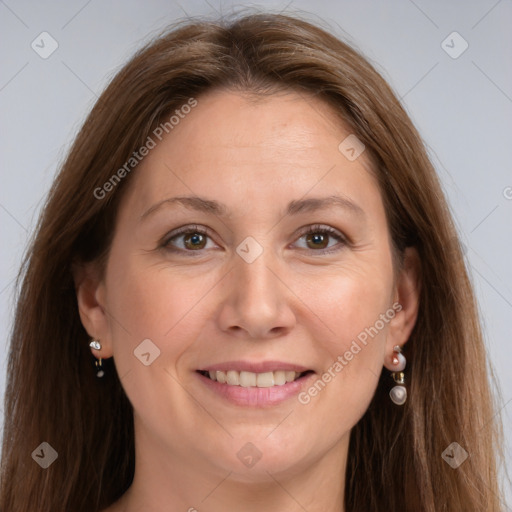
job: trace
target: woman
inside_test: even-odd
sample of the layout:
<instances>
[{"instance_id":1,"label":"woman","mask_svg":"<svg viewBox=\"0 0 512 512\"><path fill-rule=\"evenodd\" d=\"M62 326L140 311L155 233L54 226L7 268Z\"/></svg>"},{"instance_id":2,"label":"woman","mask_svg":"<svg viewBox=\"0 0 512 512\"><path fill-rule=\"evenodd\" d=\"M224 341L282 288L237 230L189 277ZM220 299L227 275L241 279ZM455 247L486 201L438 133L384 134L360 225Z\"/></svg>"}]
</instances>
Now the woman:
<instances>
[{"instance_id":1,"label":"woman","mask_svg":"<svg viewBox=\"0 0 512 512\"><path fill-rule=\"evenodd\" d=\"M191 21L168 32L139 52L117 75L93 108L56 180L26 260L11 346L6 402L0 509L6 510L84 511L243 510L294 511L497 511L500 505L495 456L498 439L479 323L457 236L440 185L416 130L386 83L361 55L323 30L291 16L261 14L220 22Z\"/></svg>"}]
</instances>

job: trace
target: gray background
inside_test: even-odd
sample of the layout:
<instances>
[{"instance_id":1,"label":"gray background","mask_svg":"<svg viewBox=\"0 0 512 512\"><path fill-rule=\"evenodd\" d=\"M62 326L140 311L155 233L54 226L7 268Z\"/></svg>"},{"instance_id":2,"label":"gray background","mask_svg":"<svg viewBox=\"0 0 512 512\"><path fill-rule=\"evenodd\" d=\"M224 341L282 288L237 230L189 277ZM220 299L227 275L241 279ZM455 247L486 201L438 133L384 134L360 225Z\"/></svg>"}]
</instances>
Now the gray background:
<instances>
[{"instance_id":1,"label":"gray background","mask_svg":"<svg viewBox=\"0 0 512 512\"><path fill-rule=\"evenodd\" d=\"M512 233L512 174L511 170L512 118L512 0L448 1L444 0L342 1L273 1L239 4L219 0L179 2L166 0L136 1L10 1L0 1L1 64L0 85L1 136L0 230L0 349L4 349L0 364L0 394L5 389L6 349L13 313L14 279L25 247L55 173L81 123L110 78L144 41L182 16L226 14L234 7L253 6L292 13L303 10L314 14L309 17L364 52L395 89L426 141L450 202L465 247L467 260L479 301L489 353L501 387L500 403L507 437L506 458L512 474L512 344L509 323L512 313L512 272L510 264ZM34 40L40 53L51 48L48 36L38 36L46 30L59 45L55 52L44 60L30 45ZM507 493L508 506L512 509L512 492ZM468 49L458 56L467 41Z\"/></svg>"}]
</instances>

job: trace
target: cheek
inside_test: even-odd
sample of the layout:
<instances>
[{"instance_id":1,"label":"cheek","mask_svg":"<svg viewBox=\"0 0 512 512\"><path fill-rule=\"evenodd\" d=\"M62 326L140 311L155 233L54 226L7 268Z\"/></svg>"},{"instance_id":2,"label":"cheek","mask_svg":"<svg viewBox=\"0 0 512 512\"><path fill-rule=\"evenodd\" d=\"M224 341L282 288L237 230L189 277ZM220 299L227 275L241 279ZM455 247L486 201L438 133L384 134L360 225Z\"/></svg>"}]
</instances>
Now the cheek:
<instances>
[{"instance_id":1,"label":"cheek","mask_svg":"<svg viewBox=\"0 0 512 512\"><path fill-rule=\"evenodd\" d=\"M205 320L212 317L206 310L206 302L200 299L215 291L215 276L209 275L198 278L183 276L168 268L150 266L135 257L132 261L118 259L118 266L111 268L107 284L107 301L110 312L110 321L115 367L127 395L138 413L156 422L161 421L162 407L170 410L187 410L189 397L186 393L181 393L178 385L180 361L195 350L195 345L200 336ZM159 389L169 391L160 395L154 392Z\"/></svg>"},{"instance_id":2,"label":"cheek","mask_svg":"<svg viewBox=\"0 0 512 512\"><path fill-rule=\"evenodd\" d=\"M332 276L324 292L318 295L311 307L324 322L326 327L323 331L325 336L316 337L317 343L322 348L323 372L302 397L302 403L313 403L317 401L317 406L329 409L325 412L334 420L324 427L331 428L336 432L352 428L366 410L374 394L383 365L385 352L385 342L389 322L395 315L390 301L392 286L392 272L372 271L353 268L349 271L340 272L337 277Z\"/></svg>"},{"instance_id":3,"label":"cheek","mask_svg":"<svg viewBox=\"0 0 512 512\"><path fill-rule=\"evenodd\" d=\"M215 287L219 280L217 274L204 274L199 278L188 275L182 275L175 269L154 265L149 266L138 257L117 260L118 264L111 267L107 283L108 294L107 303L110 310L112 339L116 364L123 360L126 365L132 364L133 352L143 340L150 339L160 351L160 365L165 361L169 367L174 367L179 355L199 338L201 326L209 316L205 308L210 301L201 299L215 293Z\"/></svg>"},{"instance_id":4,"label":"cheek","mask_svg":"<svg viewBox=\"0 0 512 512\"><path fill-rule=\"evenodd\" d=\"M387 323L382 324L381 317L391 306L390 298L393 284L392 280L391 267L386 265L375 266L361 264L346 267L337 273L332 275L325 280L320 293L316 292L312 308L324 322L329 334L325 340L325 347L332 357L337 356L349 349L352 341L358 338L364 340L364 333L371 329L375 339L385 337ZM372 328L377 323L378 334Z\"/></svg>"}]
</instances>

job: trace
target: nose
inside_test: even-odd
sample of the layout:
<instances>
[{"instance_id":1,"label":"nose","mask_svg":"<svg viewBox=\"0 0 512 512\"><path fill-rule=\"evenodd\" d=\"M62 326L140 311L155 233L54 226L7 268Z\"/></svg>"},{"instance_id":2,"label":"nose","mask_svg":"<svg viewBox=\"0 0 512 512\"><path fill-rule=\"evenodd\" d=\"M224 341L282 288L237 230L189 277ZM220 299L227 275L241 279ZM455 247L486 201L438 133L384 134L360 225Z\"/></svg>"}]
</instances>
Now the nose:
<instances>
[{"instance_id":1,"label":"nose","mask_svg":"<svg viewBox=\"0 0 512 512\"><path fill-rule=\"evenodd\" d=\"M280 272L271 255L264 251L262 255L250 264L235 255L234 267L224 281L223 287L225 291L218 318L219 326L223 331L239 337L258 340L267 339L285 335L292 329L296 322L292 303L294 296L287 284L283 271Z\"/></svg>"}]
</instances>

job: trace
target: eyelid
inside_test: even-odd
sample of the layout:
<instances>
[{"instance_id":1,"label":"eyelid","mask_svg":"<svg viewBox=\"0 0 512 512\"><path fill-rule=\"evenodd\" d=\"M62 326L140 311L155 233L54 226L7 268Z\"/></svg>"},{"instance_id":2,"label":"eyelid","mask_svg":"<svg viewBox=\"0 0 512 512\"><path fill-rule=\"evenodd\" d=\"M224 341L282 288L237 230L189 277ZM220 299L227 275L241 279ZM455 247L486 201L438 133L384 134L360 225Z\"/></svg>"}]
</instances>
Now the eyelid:
<instances>
[{"instance_id":1,"label":"eyelid","mask_svg":"<svg viewBox=\"0 0 512 512\"><path fill-rule=\"evenodd\" d=\"M329 225L319 224L314 224L303 227L299 231L299 237L303 236L306 234L320 232L326 232L337 236L341 239L346 240L346 238L343 233Z\"/></svg>"},{"instance_id":2,"label":"eyelid","mask_svg":"<svg viewBox=\"0 0 512 512\"><path fill-rule=\"evenodd\" d=\"M203 226L195 224L187 225L178 228L165 235L164 240L169 240L173 238L178 235L190 232L196 232L202 234L209 234L209 230Z\"/></svg>"}]
</instances>

